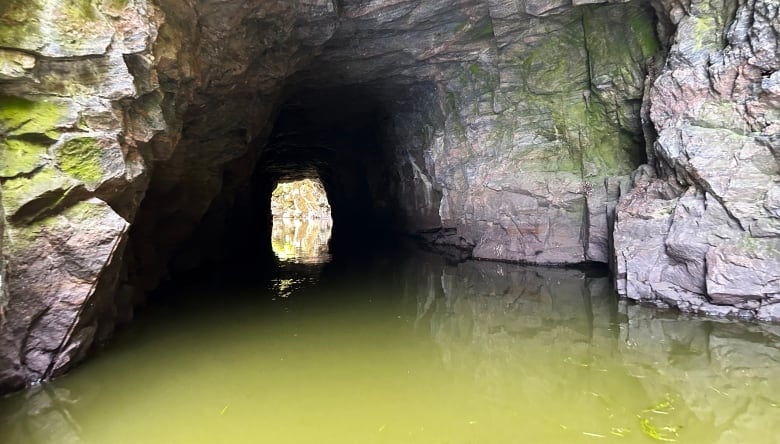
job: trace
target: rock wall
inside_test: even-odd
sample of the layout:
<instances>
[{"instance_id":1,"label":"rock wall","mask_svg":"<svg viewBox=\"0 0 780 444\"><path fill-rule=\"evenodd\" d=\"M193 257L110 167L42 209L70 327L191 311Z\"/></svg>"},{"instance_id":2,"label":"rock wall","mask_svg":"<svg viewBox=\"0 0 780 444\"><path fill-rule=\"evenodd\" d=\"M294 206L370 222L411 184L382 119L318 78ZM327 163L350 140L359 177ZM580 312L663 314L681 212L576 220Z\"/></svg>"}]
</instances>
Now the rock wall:
<instances>
[{"instance_id":1,"label":"rock wall","mask_svg":"<svg viewBox=\"0 0 780 444\"><path fill-rule=\"evenodd\" d=\"M155 9L144 1L106 2L37 0L29 2L11 1L0 5L0 170L5 225L3 251L8 259L4 289L8 295L0 332L0 392L61 373L72 359L81 357L97 337L106 336L113 328L116 306L114 293L127 231L148 183L149 166L143 151L145 139L132 131L128 108L137 91L127 60L149 56L156 33Z\"/></svg>"},{"instance_id":2,"label":"rock wall","mask_svg":"<svg viewBox=\"0 0 780 444\"><path fill-rule=\"evenodd\" d=\"M780 319L780 160L780 84L778 42L780 23L777 2L760 0L743 2L727 1L694 1L684 7L675 3L658 4L659 14L666 16L676 29L669 56L649 95L652 121L659 136L653 147L654 168L641 168L634 177L634 187L619 203L614 236L618 292L628 298L712 314L731 314L769 320Z\"/></svg>"},{"instance_id":3,"label":"rock wall","mask_svg":"<svg viewBox=\"0 0 780 444\"><path fill-rule=\"evenodd\" d=\"M6 311L0 330L0 392L61 373L132 315L132 306L167 276L176 256L194 264L211 253L203 244L217 245L251 178L277 172L269 154L293 144L267 143L277 117L306 91L352 91L343 100L365 95L384 113L376 119L377 156L358 158L378 214L393 214L405 231L436 230L432 241L461 247L477 258L552 264L609 261L613 251L619 291L627 297L678 306L683 309L778 318L778 293L777 4L767 0L741 2L635 2L599 4L560 0L342 0L279 1L155 0L12 0L0 5L0 177L6 224L2 249L8 260ZM346 193L331 204L348 202Z\"/></svg>"},{"instance_id":4,"label":"rock wall","mask_svg":"<svg viewBox=\"0 0 780 444\"><path fill-rule=\"evenodd\" d=\"M448 228L436 241L464 246L479 258L551 264L608 261L609 247L608 203L617 199L617 185L605 179L627 175L644 160L644 144L639 114L648 64L661 48L655 36L652 12L639 3L578 7L565 3L498 1L436 2L411 2L375 3L359 8L346 1L341 14L356 21L337 29L330 45L313 62L318 76L339 70L329 78L341 82L412 82L430 78L429 94L416 93L417 100L390 113L385 145L392 146L396 175L396 209L407 216L406 226L412 229ZM435 19L439 27L427 26Z\"/></svg>"},{"instance_id":5,"label":"rock wall","mask_svg":"<svg viewBox=\"0 0 780 444\"><path fill-rule=\"evenodd\" d=\"M8 296L6 280L6 264L7 260L4 252L3 245L5 241L5 217L2 204L0 204L0 321L1 323L5 316L5 311L8 301ZM0 186L0 203L2 198L2 189Z\"/></svg>"},{"instance_id":6,"label":"rock wall","mask_svg":"<svg viewBox=\"0 0 780 444\"><path fill-rule=\"evenodd\" d=\"M439 212L444 225L456 227L458 235L474 246L473 255L479 258L545 263L607 262L608 258L608 202L616 199L615 187L606 180L628 174L644 159L638 109L641 102L648 59L658 50L650 16L637 4L611 5L595 8L574 8L562 5L544 6L511 2L489 2L490 23L495 42L474 62L452 77L444 89L449 110L444 130L431 149L434 177L444 194Z\"/></svg>"},{"instance_id":7,"label":"rock wall","mask_svg":"<svg viewBox=\"0 0 780 444\"><path fill-rule=\"evenodd\" d=\"M305 219L331 219L331 210L324 187L321 182L309 179L305 179L297 182L280 183L271 194L271 213L274 218Z\"/></svg>"}]
</instances>

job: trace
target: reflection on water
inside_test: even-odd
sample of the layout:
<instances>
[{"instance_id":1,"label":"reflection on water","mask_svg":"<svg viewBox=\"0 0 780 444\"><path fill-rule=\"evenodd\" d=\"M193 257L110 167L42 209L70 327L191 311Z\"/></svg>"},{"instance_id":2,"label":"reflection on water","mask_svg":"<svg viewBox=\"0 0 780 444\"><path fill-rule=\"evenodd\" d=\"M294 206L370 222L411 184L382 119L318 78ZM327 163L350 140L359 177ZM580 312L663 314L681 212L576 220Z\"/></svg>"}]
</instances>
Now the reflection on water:
<instances>
[{"instance_id":1,"label":"reflection on water","mask_svg":"<svg viewBox=\"0 0 780 444\"><path fill-rule=\"evenodd\" d=\"M328 242L331 236L332 222L331 218L311 219L274 217L273 221L272 234L272 249L280 261L313 264L328 262L331 258L328 249Z\"/></svg>"},{"instance_id":2,"label":"reflection on water","mask_svg":"<svg viewBox=\"0 0 780 444\"><path fill-rule=\"evenodd\" d=\"M172 304L150 311L107 351L63 379L0 401L0 435L5 443L441 443L566 443L589 442L771 443L780 441L780 330L775 326L703 319L616 302L607 279L572 270L537 268L482 262L447 265L431 255L406 258L382 258L350 268L352 275L337 275L325 268L320 275L288 270L268 283L232 287L195 285L174 296Z\"/></svg>"}]
</instances>

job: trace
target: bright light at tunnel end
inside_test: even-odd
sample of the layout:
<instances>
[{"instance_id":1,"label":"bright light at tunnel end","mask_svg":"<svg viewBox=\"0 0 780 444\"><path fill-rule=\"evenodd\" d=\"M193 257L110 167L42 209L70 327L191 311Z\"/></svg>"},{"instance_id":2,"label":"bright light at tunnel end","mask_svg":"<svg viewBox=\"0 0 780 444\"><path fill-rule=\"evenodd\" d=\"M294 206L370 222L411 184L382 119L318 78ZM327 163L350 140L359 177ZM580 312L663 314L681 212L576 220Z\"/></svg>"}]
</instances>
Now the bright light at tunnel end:
<instances>
[{"instance_id":1,"label":"bright light at tunnel end","mask_svg":"<svg viewBox=\"0 0 780 444\"><path fill-rule=\"evenodd\" d=\"M327 262L331 259L328 248L333 223L331 215L331 208L322 182L318 178L286 182L279 182L271 195L271 211L273 219L271 238L273 252L280 261L308 264L315 264Z\"/></svg>"}]
</instances>

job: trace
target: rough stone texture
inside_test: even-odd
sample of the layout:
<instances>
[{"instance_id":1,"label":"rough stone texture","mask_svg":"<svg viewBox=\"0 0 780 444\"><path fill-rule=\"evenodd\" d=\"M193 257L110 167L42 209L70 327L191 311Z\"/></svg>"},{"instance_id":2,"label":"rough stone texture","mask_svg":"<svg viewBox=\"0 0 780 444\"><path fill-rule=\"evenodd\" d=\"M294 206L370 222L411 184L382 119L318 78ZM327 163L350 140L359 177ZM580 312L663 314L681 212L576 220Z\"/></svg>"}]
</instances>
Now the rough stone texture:
<instances>
[{"instance_id":1,"label":"rough stone texture","mask_svg":"<svg viewBox=\"0 0 780 444\"><path fill-rule=\"evenodd\" d=\"M92 341L106 339L116 323L131 319L133 305L181 263L194 264L216 255L225 242L220 236L262 226L258 207L267 204L274 180L321 176L333 204L334 219L368 212L407 231L440 230L438 242L452 244L478 258L552 264L615 260L622 295L691 309L775 318L779 192L777 181L778 137L777 4L770 1L667 3L639 2L597 4L551 0L346 0L342 1L108 0L13 0L0 4L0 175L7 238L9 311L2 324L2 390L55 374L81 355ZM92 252L52 241L52 255L66 264L91 263L83 285L60 287L56 295L25 286L40 279L40 265L23 264L38 253L21 240L35 235L41 223L69 214L89 201L97 209L93 220L67 224L75 239L107 220L104 249ZM62 312L73 331L26 319L22 312L11 312L16 300L28 300L55 313L59 300L94 301L77 316ZM633 176L638 187L628 196L629 174L646 159L653 164ZM750 285L730 280L738 265L748 263L758 271L739 273ZM612 212L622 195L612 251ZM45 337L52 343L24 345L23 337ZM645 154L645 142L656 138L658 142ZM711 227L693 236L692 227Z\"/></svg>"},{"instance_id":2,"label":"rough stone texture","mask_svg":"<svg viewBox=\"0 0 780 444\"><path fill-rule=\"evenodd\" d=\"M456 227L459 235L474 246L473 255L478 258L527 261L537 263L568 263L589 260L607 262L608 249L606 177L627 174L641 159L641 149L634 137L639 137L638 115L628 110L641 100L645 66L642 44L626 23L649 20L637 7L607 6L597 10L563 7L543 21L532 19L509 3L489 2L490 17L496 41L495 53L486 50L474 64L466 67L465 86L460 78L450 79L454 112L447 113L443 134L431 149L435 183L441 183L443 196L439 211L444 225ZM614 35L597 35L601 29L609 29ZM620 114L633 116L620 120Z\"/></svg>"},{"instance_id":3,"label":"rough stone texture","mask_svg":"<svg viewBox=\"0 0 780 444\"><path fill-rule=\"evenodd\" d=\"M4 250L5 236L5 218L3 206L0 204L0 323L5 317L5 311L8 301L8 294L6 280L6 268L7 258ZM0 203L2 198L2 187L0 187Z\"/></svg>"},{"instance_id":4,"label":"rough stone texture","mask_svg":"<svg viewBox=\"0 0 780 444\"><path fill-rule=\"evenodd\" d=\"M694 1L686 9L671 3L659 5L659 15L666 15L678 28L666 64L649 94L652 121L659 136L654 147L658 177L639 176L635 188L622 199L618 207L614 240L619 293L630 298L713 314L730 314L776 321L780 297L780 221L777 198L780 181L780 159L777 152L780 130L780 98L777 87L779 61L778 48L778 3L770 1L731 2L727 1Z\"/></svg>"},{"instance_id":5,"label":"rough stone texture","mask_svg":"<svg viewBox=\"0 0 780 444\"><path fill-rule=\"evenodd\" d=\"M330 219L330 215L331 211L325 190L321 182L308 179L299 181L284 183L280 183L272 193L271 198L271 213L274 218L326 219Z\"/></svg>"},{"instance_id":6,"label":"rough stone texture","mask_svg":"<svg viewBox=\"0 0 780 444\"><path fill-rule=\"evenodd\" d=\"M119 316L114 312L122 299L114 292L127 232L146 186L149 173L141 137L133 133L125 113L129 101L138 94L124 57L147 57L157 30L152 7L144 1L106 2L37 0L32 2L10 1L0 5L0 126L0 175L4 221L2 252L7 259L7 278L0 286L0 306L4 307L0 328L0 392L61 373L74 361L80 359L95 339L104 339Z\"/></svg>"},{"instance_id":7,"label":"rough stone texture","mask_svg":"<svg viewBox=\"0 0 780 444\"><path fill-rule=\"evenodd\" d=\"M199 27L196 32L194 10L174 2L161 2L166 18L156 45L156 75L167 94L162 113L168 131L185 128L154 145L154 174L133 231L131 246L139 271L128 272L139 291L154 288L182 243L194 234L200 247L186 250L188 255L203 255L226 216L253 170L270 178L290 179L319 175L332 195L334 218L356 202L382 220L392 220L406 230L455 229L456 235L443 238L467 247L475 257L541 263L574 263L609 260L609 200L618 197L607 192L606 178L630 173L644 158L638 112L648 60L657 48L650 12L637 4L559 8L538 20L513 2L439 0L427 2L344 1L335 6L329 2L252 2L242 6L205 2L197 9ZM355 142L365 125L373 125L375 139L366 144L382 147L378 154ZM333 140L334 126L355 135ZM214 224L196 234L195 228L202 219ZM353 165L359 165L365 179L356 180ZM598 29L610 29L609 36L600 36ZM151 111L161 100L147 102ZM271 132L274 114L279 119Z\"/></svg>"},{"instance_id":8,"label":"rough stone texture","mask_svg":"<svg viewBox=\"0 0 780 444\"><path fill-rule=\"evenodd\" d=\"M99 308L98 281L110 261L121 247L121 242L129 224L100 199L93 198L78 203L58 214L37 221L20 229L13 225L7 226L9 242L8 251L10 257L8 290L10 294L0 346L4 352L0 359L2 371L1 380L12 386L30 379L39 380L59 373L77 356L84 353L94 339L99 317L92 313Z\"/></svg>"}]
</instances>

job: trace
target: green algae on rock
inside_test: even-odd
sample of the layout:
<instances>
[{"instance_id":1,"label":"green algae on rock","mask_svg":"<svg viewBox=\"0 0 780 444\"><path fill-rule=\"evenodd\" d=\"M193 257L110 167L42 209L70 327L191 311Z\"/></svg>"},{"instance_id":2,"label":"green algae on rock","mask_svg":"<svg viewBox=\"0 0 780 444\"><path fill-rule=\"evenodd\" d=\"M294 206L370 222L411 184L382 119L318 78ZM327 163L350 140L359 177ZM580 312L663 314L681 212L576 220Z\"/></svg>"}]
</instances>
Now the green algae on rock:
<instances>
[{"instance_id":1,"label":"green algae on rock","mask_svg":"<svg viewBox=\"0 0 780 444\"><path fill-rule=\"evenodd\" d=\"M0 139L0 178L4 179L29 174L41 167L46 163L45 155L47 146L41 144L20 139Z\"/></svg>"},{"instance_id":2,"label":"green algae on rock","mask_svg":"<svg viewBox=\"0 0 780 444\"><path fill-rule=\"evenodd\" d=\"M5 210L6 216L11 223L22 224L37 219L43 214L48 214L59 209L61 205L72 189L78 185L76 181L51 166L48 166L32 174L28 177L22 176L3 181L2 205Z\"/></svg>"},{"instance_id":3,"label":"green algae on rock","mask_svg":"<svg viewBox=\"0 0 780 444\"><path fill-rule=\"evenodd\" d=\"M57 164L60 169L76 179L86 183L97 183L103 176L103 172L101 163L102 153L104 149L96 139L91 137L80 137L67 140L56 151Z\"/></svg>"},{"instance_id":4,"label":"green algae on rock","mask_svg":"<svg viewBox=\"0 0 780 444\"><path fill-rule=\"evenodd\" d=\"M92 0L6 0L0 7L0 47L17 48L47 57L72 57L105 54L111 42L114 32L107 20L98 10Z\"/></svg>"},{"instance_id":5,"label":"green algae on rock","mask_svg":"<svg viewBox=\"0 0 780 444\"><path fill-rule=\"evenodd\" d=\"M59 134L59 127L69 122L69 111L67 106L55 102L50 99L37 100L7 96L0 96L0 138L4 135L43 135L55 141Z\"/></svg>"}]
</instances>

